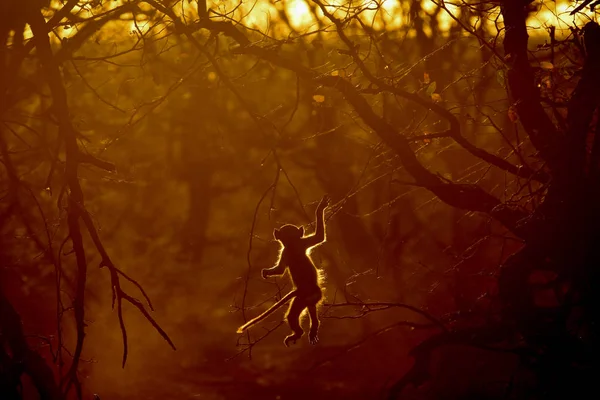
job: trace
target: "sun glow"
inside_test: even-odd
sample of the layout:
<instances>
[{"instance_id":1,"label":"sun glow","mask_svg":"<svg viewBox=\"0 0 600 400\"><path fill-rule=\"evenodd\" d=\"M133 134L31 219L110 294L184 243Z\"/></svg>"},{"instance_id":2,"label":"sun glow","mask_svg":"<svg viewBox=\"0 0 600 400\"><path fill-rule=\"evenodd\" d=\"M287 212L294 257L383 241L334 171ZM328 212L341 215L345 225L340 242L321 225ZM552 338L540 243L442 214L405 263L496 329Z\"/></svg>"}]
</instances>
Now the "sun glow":
<instances>
[{"instance_id":1,"label":"sun glow","mask_svg":"<svg viewBox=\"0 0 600 400\"><path fill-rule=\"evenodd\" d=\"M311 14L310 9L305 0L290 0L285 6L290 23L294 29L299 30L307 28L315 22Z\"/></svg>"},{"instance_id":2,"label":"sun glow","mask_svg":"<svg viewBox=\"0 0 600 400\"><path fill-rule=\"evenodd\" d=\"M587 8L574 15L569 14L575 8L575 4L564 0L560 0L556 2L543 2L540 10L532 15L529 20L529 26L535 29L545 29L551 26L555 26L558 35L564 34L569 35L571 26L582 26L591 20L593 14Z\"/></svg>"},{"instance_id":3,"label":"sun glow","mask_svg":"<svg viewBox=\"0 0 600 400\"><path fill-rule=\"evenodd\" d=\"M307 30L324 17L317 6L309 0L290 0L284 1L256 0L248 3L218 2L221 8L230 10L236 7L238 15L244 17L243 21L247 25L264 31L271 24L281 21L280 13L285 13L292 28L297 31ZM401 28L408 20L404 19L408 16L411 3L398 0L331 0L324 3L328 11L338 18L343 19L353 16L360 18L362 22L376 30L388 30ZM532 30L531 35L546 34L546 27L555 26L557 35L568 34L570 26L583 24L590 19L591 13L586 9L574 16L568 15L575 5L566 0L540 1L540 10L531 13L527 23ZM421 0L421 16L426 19L435 16L441 30L447 32L461 16L461 11L465 10L465 3L459 1ZM499 7L489 7L483 18L471 17L470 22L473 27L483 24L492 31L503 26ZM447 9L436 12L442 5Z\"/></svg>"},{"instance_id":4,"label":"sun glow","mask_svg":"<svg viewBox=\"0 0 600 400\"><path fill-rule=\"evenodd\" d=\"M280 38L287 37L292 31L301 34L323 28L331 32L331 22L323 14L318 4L311 0L207 0L211 18L215 20L237 21L249 28L260 31L269 36ZM411 15L412 2L401 0L321 0L328 11L341 20L358 20L375 31L384 31L405 30L409 37L416 36ZM569 15L575 4L566 0L538 0L539 10L531 13L528 22L530 36L535 37L547 36L549 27L555 27L557 40L571 34L570 26L582 26L592 18L593 14L586 9L574 16ZM428 19L435 18L442 35L449 34L450 28L460 21L466 22L461 14L467 11L466 4L475 7L476 3L466 3L461 0L420 0L421 4L420 16L425 21L423 28L429 37L432 33ZM498 29L502 35L503 25L499 7L486 3L484 17L470 16L466 24L472 31L483 24L489 34L495 35ZM93 7L87 3L73 7L72 14L83 19L97 17L124 5L123 1L106 1L98 3ZM172 11L185 23L198 22L197 1L180 0L172 3ZM146 29L148 17L143 12L135 14L135 22L131 13L123 14L121 18L128 33ZM64 20L55 31L60 38L67 38L77 34L79 27ZM44 10L46 20L50 19L55 12L63 7L61 0L51 0L49 8ZM123 24L112 23L108 36L115 37L123 33ZM154 7L142 1L139 6L142 11L151 11ZM361 29L354 24L344 25L349 29ZM26 32L26 38L30 37L32 33Z\"/></svg>"}]
</instances>

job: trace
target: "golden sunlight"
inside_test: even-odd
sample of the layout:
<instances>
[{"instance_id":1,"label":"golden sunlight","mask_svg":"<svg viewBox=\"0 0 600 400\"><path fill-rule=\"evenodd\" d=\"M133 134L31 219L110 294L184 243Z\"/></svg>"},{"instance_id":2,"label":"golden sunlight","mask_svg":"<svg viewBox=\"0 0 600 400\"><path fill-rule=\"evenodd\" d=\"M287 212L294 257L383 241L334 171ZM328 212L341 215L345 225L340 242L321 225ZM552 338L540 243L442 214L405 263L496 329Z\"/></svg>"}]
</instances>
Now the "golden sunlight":
<instances>
[{"instance_id":1,"label":"golden sunlight","mask_svg":"<svg viewBox=\"0 0 600 400\"><path fill-rule=\"evenodd\" d=\"M298 32L307 32L315 28L316 21L325 19L318 5L311 0L209 0L208 5L213 11L210 18L219 19L233 19L250 28L259 30L270 36L284 37L290 34L290 28ZM367 25L378 31L399 29L407 23L412 3L398 0L330 0L324 2L326 8L337 17L345 19L353 15ZM582 26L594 16L587 8L573 16L569 14L576 4L566 0L540 1L540 10L531 13L528 22L530 36L535 37L547 36L549 27L556 27L556 38L562 38L570 34L570 26ZM421 0L421 15L424 19L435 17L441 32L448 32L460 17L465 5L461 2L443 2L439 0ZM134 22L131 14L127 13L120 17L126 25L115 23L108 24L111 28L103 31L106 38L121 36L124 28L130 33L145 29L147 17L144 13L136 13ZM484 24L490 33L503 28L502 18L499 7L491 7L487 10L485 19L473 16L469 20L469 24L473 30L479 25ZM82 18L89 18L92 14L105 13L123 5L121 1L102 2L95 9L83 6L76 6L72 13ZM172 9L183 21L190 22L198 20L197 5L195 1L179 1ZM55 41L71 37L78 33L78 26L64 23L55 30L57 36L50 39ZM47 20L63 6L60 0L51 0L49 8L43 11ZM431 26L427 22L423 27L426 35L431 36ZM139 7L145 11L152 10L151 6L142 2ZM407 33L410 38L415 35L415 30L409 28ZM28 28L25 34L26 38L32 37ZM282 23L282 18L287 18L289 26Z\"/></svg>"},{"instance_id":2,"label":"golden sunlight","mask_svg":"<svg viewBox=\"0 0 600 400\"><path fill-rule=\"evenodd\" d=\"M290 0L286 4L287 14L291 24L293 28L297 30L304 29L308 28L314 21L313 17L310 12L309 6L307 4L305 0Z\"/></svg>"},{"instance_id":3,"label":"golden sunlight","mask_svg":"<svg viewBox=\"0 0 600 400\"><path fill-rule=\"evenodd\" d=\"M575 15L570 15L570 13L575 7L575 3L565 0L559 0L556 2L543 2L539 11L531 15L529 22L529 26L535 29L545 29L551 26L556 27L557 36L568 35L570 32L569 27L576 25L581 26L592 19L593 14L586 8Z\"/></svg>"},{"instance_id":4,"label":"golden sunlight","mask_svg":"<svg viewBox=\"0 0 600 400\"><path fill-rule=\"evenodd\" d=\"M250 2L243 2L229 1L214 1L213 6L222 15L234 12L228 16L241 19L247 26L265 31L275 22L280 21L278 9L283 8L292 28L296 30L308 30L314 23L316 18L324 18L318 8L311 9L309 0L288 0L284 2L265 0L257 0ZM327 9L340 19L350 15L359 15L362 21L375 29L396 29L406 22L403 17L408 13L409 3L396 0L331 0L325 3ZM551 25L556 27L557 35L568 34L568 26L575 24L581 25L591 18L591 13L587 9L572 17L568 13L574 8L573 4L566 0L558 0L554 2L546 1L541 3L541 9L531 14L528 25L533 29L532 35L536 35L536 30L541 30L539 34L545 34L545 28ZM459 18L463 4L458 2L448 2L442 3L437 0L422 0L422 16L435 15L436 10L443 4L447 9L437 13L437 21L442 31L447 31L455 23L455 18ZM489 28L502 27L502 20L499 9L496 7L487 12L489 17L482 21L476 18L471 18L471 25L475 26L482 23L486 24Z\"/></svg>"},{"instance_id":5,"label":"golden sunlight","mask_svg":"<svg viewBox=\"0 0 600 400\"><path fill-rule=\"evenodd\" d=\"M285 34L285 27L277 26L283 12L288 19L291 28L298 31L304 31L310 29L317 19L323 18L321 11L309 0L257 0L247 1L241 0L209 0L208 5L214 11L213 18L234 18L249 27L263 31L272 30ZM324 2L327 9L340 19L352 15L357 15L366 24L378 30L385 29L396 29L406 23L405 19L411 6L409 2L403 2L399 0L330 0ZM531 14L528 23L532 30L531 35L544 34L549 26L556 26L557 37L569 34L569 27L575 24L582 25L590 19L593 13L586 9L574 16L568 15L575 5L568 0L540 1L540 10ZM439 7L447 7L436 15L437 21L442 31L448 31L455 22L455 18L459 18L463 7L463 2L442 2L438 0L421 0L422 16L433 16ZM197 2L182 1L172 8L177 15L188 21L197 20ZM488 10L488 18L481 20L474 17L470 21L472 26L483 23L489 28L502 27L502 18L498 7ZM92 10L83 6L76 6L73 13L85 19L90 16ZM63 6L59 0L51 0L49 9L46 13L47 19ZM59 29L61 37L70 37L77 32L72 26L66 25ZM101 11L105 12L121 5L121 1L103 2ZM137 29L133 22L128 26L129 32ZM141 9L152 8L146 4L140 3ZM139 15L135 18L140 21Z\"/></svg>"}]
</instances>

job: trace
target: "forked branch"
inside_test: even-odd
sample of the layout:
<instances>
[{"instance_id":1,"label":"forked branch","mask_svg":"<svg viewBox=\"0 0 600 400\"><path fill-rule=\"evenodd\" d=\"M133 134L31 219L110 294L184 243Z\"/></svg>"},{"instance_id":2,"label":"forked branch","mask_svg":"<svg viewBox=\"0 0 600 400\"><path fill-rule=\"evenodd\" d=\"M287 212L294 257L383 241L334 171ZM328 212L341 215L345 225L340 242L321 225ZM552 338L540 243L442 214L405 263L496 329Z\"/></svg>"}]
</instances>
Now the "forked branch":
<instances>
[{"instance_id":1,"label":"forked branch","mask_svg":"<svg viewBox=\"0 0 600 400\"><path fill-rule=\"evenodd\" d=\"M522 211L510 208L499 200L476 185L452 183L441 179L437 174L433 173L423 166L414 153L407 138L401 135L387 122L376 114L365 98L350 81L339 76L322 75L298 63L294 60L289 60L279 55L277 51L252 44L250 40L230 22L222 21L212 21L207 19L200 22L202 27L216 33L222 33L236 41L239 46L234 52L240 54L248 54L293 72L300 78L310 81L315 84L333 88L343 94L346 99L362 119L399 157L401 162L417 183L436 195L447 204L462 209L487 213L496 219L518 236L525 238L526 234L521 227L521 222L528 215ZM421 104L425 101L428 108L442 113L452 122L456 118L450 113L437 110L435 103L430 104L415 94L401 91L381 82L382 88ZM510 165L503 160L494 163L512 169L517 175L528 174L531 178L534 173L525 169ZM173 11L152 0L145 1L174 19ZM193 39L190 28L183 25L179 19L175 20L179 28L183 29L188 37ZM198 48L205 54L210 54L203 48ZM483 152L478 156L486 156Z\"/></svg>"},{"instance_id":2,"label":"forked branch","mask_svg":"<svg viewBox=\"0 0 600 400\"><path fill-rule=\"evenodd\" d=\"M81 398L81 387L77 375L78 364L82 354L85 334L84 310L85 290L87 275L87 265L80 223L82 219L102 258L102 266L106 266L110 271L113 296L118 301L118 312L124 343L123 367L127 357L127 336L124 324L121 305L123 299L136 307L168 343L174 348L174 344L166 333L150 315L142 303L122 290L119 279L120 274L139 288L151 307L148 297L139 284L114 266L103 246L87 210L85 209L83 192L78 177L79 163L86 162L107 170L114 170L113 165L82 153L77 142L76 133L71 123L66 91L61 76L58 63L50 45L48 34L48 26L40 10L28 3L26 11L27 20L31 27L34 36L33 41L42 64L53 100L53 109L58 119L60 136L65 144L66 153L65 176L69 191L67 216L69 232L77 262L77 282L74 306L77 336L73 360L67 375L62 383L64 394L68 393L73 384L76 388L78 397ZM70 1L64 8L77 3Z\"/></svg>"}]
</instances>

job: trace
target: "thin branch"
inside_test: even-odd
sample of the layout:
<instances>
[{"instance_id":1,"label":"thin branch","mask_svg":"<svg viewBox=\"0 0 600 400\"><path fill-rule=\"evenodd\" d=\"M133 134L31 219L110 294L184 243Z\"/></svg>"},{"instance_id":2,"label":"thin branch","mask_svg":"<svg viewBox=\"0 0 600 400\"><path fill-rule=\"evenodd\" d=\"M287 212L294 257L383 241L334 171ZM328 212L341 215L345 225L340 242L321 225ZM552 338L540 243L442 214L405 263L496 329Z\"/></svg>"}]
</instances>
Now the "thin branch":
<instances>
[{"instance_id":1,"label":"thin branch","mask_svg":"<svg viewBox=\"0 0 600 400\"><path fill-rule=\"evenodd\" d=\"M75 62L71 60L71 64L81 79L81 80L86 87L102 102L111 108L112 108L122 113L126 113L126 111L115 105L110 102L102 97L97 91L96 89L92 87L82 74L77 67Z\"/></svg>"},{"instance_id":2,"label":"thin branch","mask_svg":"<svg viewBox=\"0 0 600 400\"><path fill-rule=\"evenodd\" d=\"M428 324L416 323L408 321L400 321L377 330L365 336L355 343L349 346L342 351L318 361L312 365L308 370L311 371L340 357L358 348L371 339L390 331L395 328L400 327L408 327L412 329L426 329L435 327L435 324Z\"/></svg>"},{"instance_id":3,"label":"thin branch","mask_svg":"<svg viewBox=\"0 0 600 400\"><path fill-rule=\"evenodd\" d=\"M250 230L248 248L247 253L247 257L248 270L245 279L245 283L241 307L244 323L247 322L245 311L245 305L248 288L248 283L250 278L250 274L252 267L251 259L251 255L253 244L254 232L257 220L258 213L260 206L270 192L276 190L280 175L280 169L278 166L275 177L273 181L270 186L266 189L256 205Z\"/></svg>"},{"instance_id":4,"label":"thin branch","mask_svg":"<svg viewBox=\"0 0 600 400\"><path fill-rule=\"evenodd\" d=\"M445 327L443 323L428 313L414 306L409 305L401 303L381 302L347 302L345 303L324 303L323 306L332 308L349 307L356 307L368 309L372 309L373 307L386 309L393 308L400 308L409 310L422 316L431 322L431 326L436 326L444 332L448 332L447 328Z\"/></svg>"},{"instance_id":5,"label":"thin branch","mask_svg":"<svg viewBox=\"0 0 600 400\"><path fill-rule=\"evenodd\" d=\"M33 8L27 8L27 19L34 35L33 39L53 98L53 107L58 118L59 130L65 141L66 153L65 178L70 191L69 195L67 220L69 229L69 233L75 253L78 271L77 276L77 284L74 305L76 324L76 346L65 389L65 395L69 392L71 385L75 384L78 398L82 397L81 389L77 375L77 370L83 347L85 332L84 311L84 303L87 272L87 262L79 222L79 207L83 205L83 194L78 177L78 147L76 135L71 123L66 91L64 87L58 65L52 52L46 28L46 22L41 12Z\"/></svg>"},{"instance_id":6,"label":"thin branch","mask_svg":"<svg viewBox=\"0 0 600 400\"><path fill-rule=\"evenodd\" d=\"M93 242L101 257L100 267L106 267L109 271L111 279L111 285L113 296L113 309L116 300L119 321L124 342L124 350L122 364L124 368L128 353L128 347L127 336L123 320L122 309L122 301L123 299L134 305L173 349L176 350L175 346L168 334L163 330L155 320L148 312L140 301L127 294L121 287L119 277L121 275L138 287L147 301L150 308L153 309L149 298L138 282L131 278L115 266L111 260L102 243L90 215L86 210L82 210L81 217Z\"/></svg>"},{"instance_id":7,"label":"thin branch","mask_svg":"<svg viewBox=\"0 0 600 400\"><path fill-rule=\"evenodd\" d=\"M118 314L124 341L123 367L127 357L127 339L122 312L122 300L124 299L135 306L167 342L175 350L174 344L166 333L149 314L141 302L127 294L121 289L119 279L119 270L115 267L103 246L89 214L85 208L83 195L78 176L78 167L81 162L87 162L108 170L115 169L112 164L101 161L90 155L82 153L78 147L76 132L71 124L66 92L62 80L57 61L50 46L44 18L39 10L28 9L28 20L34 35L34 40L53 97L53 106L59 122L59 131L65 142L66 150L65 174L69 192L67 217L69 229L69 236L72 242L77 262L78 271L76 293L74 301L74 307L76 323L76 346L70 369L63 382L65 396L74 384L76 388L78 398L82 397L81 388L77 375L78 364L82 354L85 332L84 311L84 300L87 271L87 265L80 225L80 219L84 221L85 226L102 258L101 266L105 266L110 270L113 295L118 299ZM141 288L139 284L121 272L121 274ZM142 292L147 300L147 295Z\"/></svg>"},{"instance_id":8,"label":"thin branch","mask_svg":"<svg viewBox=\"0 0 600 400\"><path fill-rule=\"evenodd\" d=\"M422 165L411 148L406 138L402 136L389 124L375 113L366 100L352 83L340 76L320 75L296 62L279 56L276 51L253 45L246 36L230 23L209 21L203 26L215 32L221 32L235 40L241 46L233 52L241 54L250 54L296 73L299 77L321 85L333 88L341 92L366 124L392 149L396 152L405 168L415 179L419 183L435 194L443 201L452 206L462 209L487 213L499 221L518 236L527 236L527 232L523 230L521 221L528 215L520 210L513 209L503 204L496 198L475 185L450 183L441 180L438 175L431 172ZM417 95L400 91L393 87L384 85L384 89L422 104L426 104L429 108L450 118L451 122L456 119L450 112L433 103L426 102ZM516 173L524 174L523 169L515 166ZM148 1L152 6L157 4L153 1ZM504 159L497 163L507 163ZM187 27L182 26L185 32ZM169 12L166 8L163 12Z\"/></svg>"}]
</instances>

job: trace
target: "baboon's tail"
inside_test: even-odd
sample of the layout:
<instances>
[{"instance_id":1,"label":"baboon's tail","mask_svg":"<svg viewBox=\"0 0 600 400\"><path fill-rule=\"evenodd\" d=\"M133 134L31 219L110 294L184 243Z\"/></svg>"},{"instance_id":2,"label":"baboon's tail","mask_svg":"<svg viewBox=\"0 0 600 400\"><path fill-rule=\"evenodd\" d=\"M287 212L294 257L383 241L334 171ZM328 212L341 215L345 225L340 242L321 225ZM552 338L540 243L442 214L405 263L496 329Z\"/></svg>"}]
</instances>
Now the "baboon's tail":
<instances>
[{"instance_id":1,"label":"baboon's tail","mask_svg":"<svg viewBox=\"0 0 600 400\"><path fill-rule=\"evenodd\" d=\"M297 290L293 290L272 306L264 312L258 316L251 320L247 322L242 326L238 328L237 333L242 333L248 328L264 319L279 308L285 304L291 299L297 295Z\"/></svg>"}]
</instances>

